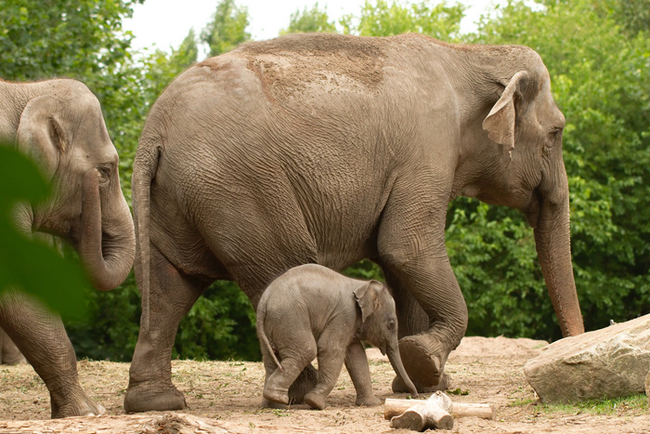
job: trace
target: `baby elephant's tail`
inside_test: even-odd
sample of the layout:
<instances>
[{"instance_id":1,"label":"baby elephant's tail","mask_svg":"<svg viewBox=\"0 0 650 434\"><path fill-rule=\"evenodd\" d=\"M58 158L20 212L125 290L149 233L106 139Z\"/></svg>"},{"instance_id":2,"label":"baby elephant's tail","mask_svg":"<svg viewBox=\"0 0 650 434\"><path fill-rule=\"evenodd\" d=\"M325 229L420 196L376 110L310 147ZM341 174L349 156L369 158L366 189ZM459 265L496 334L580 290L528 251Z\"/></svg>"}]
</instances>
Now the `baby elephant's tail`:
<instances>
[{"instance_id":1,"label":"baby elephant's tail","mask_svg":"<svg viewBox=\"0 0 650 434\"><path fill-rule=\"evenodd\" d=\"M281 364L276 356L274 351L264 331L264 327L265 309L260 307L257 314L256 326L259 340L261 345L264 346L281 372L285 372Z\"/></svg>"}]
</instances>

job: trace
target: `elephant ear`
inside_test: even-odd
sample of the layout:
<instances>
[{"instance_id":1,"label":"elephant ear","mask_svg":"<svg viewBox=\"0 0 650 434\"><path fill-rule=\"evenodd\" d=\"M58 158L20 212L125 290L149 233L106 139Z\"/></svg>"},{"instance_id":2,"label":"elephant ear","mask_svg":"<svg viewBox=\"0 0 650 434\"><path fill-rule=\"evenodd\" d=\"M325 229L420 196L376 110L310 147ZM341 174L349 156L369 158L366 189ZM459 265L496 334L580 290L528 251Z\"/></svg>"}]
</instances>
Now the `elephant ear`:
<instances>
[{"instance_id":1,"label":"elephant ear","mask_svg":"<svg viewBox=\"0 0 650 434\"><path fill-rule=\"evenodd\" d=\"M483 129L487 131L490 139L497 143L508 146L510 150L514 149L515 145L516 98L521 98L521 89L528 77L528 73L523 70L518 72L511 78L502 94L500 98L492 108L488 115L483 122Z\"/></svg>"},{"instance_id":2,"label":"elephant ear","mask_svg":"<svg viewBox=\"0 0 650 434\"><path fill-rule=\"evenodd\" d=\"M52 96L40 96L29 101L21 115L17 132L17 140L18 148L37 162L47 180L51 180L58 166L61 154L66 151L66 138L60 121L57 116L60 111L61 102Z\"/></svg>"},{"instance_id":3,"label":"elephant ear","mask_svg":"<svg viewBox=\"0 0 650 434\"><path fill-rule=\"evenodd\" d=\"M368 316L369 316L379 307L381 292L385 290L384 286L382 283L375 280L371 280L355 290L354 293L355 298L361 310L362 318L362 322L365 322Z\"/></svg>"}]
</instances>

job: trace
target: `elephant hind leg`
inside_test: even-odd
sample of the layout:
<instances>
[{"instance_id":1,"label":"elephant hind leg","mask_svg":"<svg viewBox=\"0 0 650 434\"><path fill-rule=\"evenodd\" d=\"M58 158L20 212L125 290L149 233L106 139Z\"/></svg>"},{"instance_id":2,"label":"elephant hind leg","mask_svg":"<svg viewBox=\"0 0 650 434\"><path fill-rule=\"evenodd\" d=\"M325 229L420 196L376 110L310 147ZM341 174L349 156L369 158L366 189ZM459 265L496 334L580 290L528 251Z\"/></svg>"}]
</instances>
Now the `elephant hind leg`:
<instances>
[{"instance_id":1,"label":"elephant hind leg","mask_svg":"<svg viewBox=\"0 0 650 434\"><path fill-rule=\"evenodd\" d=\"M130 369L129 383L124 402L124 407L127 412L162 411L184 409L186 405L184 395L173 384L171 378L171 360L172 348L181 319L191 308L205 288L205 283L197 281L182 273L172 264L152 245L151 254L150 292L149 296L150 310L150 320L149 329L145 330L141 327Z\"/></svg>"},{"instance_id":2,"label":"elephant hind leg","mask_svg":"<svg viewBox=\"0 0 650 434\"><path fill-rule=\"evenodd\" d=\"M317 385L318 374L317 370L312 366L311 361L316 355L314 356L290 386L288 392L288 402L292 404L299 404L304 402L305 395L313 389ZM266 375L264 384L266 385L269 377L277 370L277 366L270 356L264 355L265 348L262 348L263 358L265 367ZM263 397L262 404L262 408L285 408L286 405L271 401ZM280 358L279 354L277 357Z\"/></svg>"},{"instance_id":3,"label":"elephant hind leg","mask_svg":"<svg viewBox=\"0 0 650 434\"><path fill-rule=\"evenodd\" d=\"M266 390L269 378L273 374L279 369L269 351L266 345L261 345L261 350L263 358L263 362L265 370L264 390ZM263 396L262 403L262 408L282 408L286 406L282 403L277 401L284 401L284 399L274 400L272 401ZM276 354L276 358L280 361L280 356ZM287 403L289 400L287 398Z\"/></svg>"},{"instance_id":4,"label":"elephant hind leg","mask_svg":"<svg viewBox=\"0 0 650 434\"><path fill-rule=\"evenodd\" d=\"M291 338L292 343L289 346L279 349L282 370L277 369L270 375L265 383L264 392L264 398L270 401L281 404L286 404L295 403L289 396L290 389L294 383L305 369L316 358L317 352L316 342L310 330L303 332L294 334Z\"/></svg>"}]
</instances>

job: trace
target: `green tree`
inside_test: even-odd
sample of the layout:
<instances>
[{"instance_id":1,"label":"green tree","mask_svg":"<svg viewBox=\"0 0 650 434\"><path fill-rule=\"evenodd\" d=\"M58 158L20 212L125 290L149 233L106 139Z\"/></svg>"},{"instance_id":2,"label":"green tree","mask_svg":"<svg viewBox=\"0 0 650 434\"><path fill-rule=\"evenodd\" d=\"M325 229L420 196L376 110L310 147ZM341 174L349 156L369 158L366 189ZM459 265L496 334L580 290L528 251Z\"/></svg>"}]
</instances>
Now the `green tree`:
<instances>
[{"instance_id":1,"label":"green tree","mask_svg":"<svg viewBox=\"0 0 650 434\"><path fill-rule=\"evenodd\" d=\"M48 78L59 76L78 79L86 84L98 97L102 105L106 121L121 158L122 186L130 198L130 168L139 130L139 124L144 116L141 94L138 84L138 69L133 65L130 47L132 35L122 30L122 18L131 16L133 5L144 2L139 0L15 0L3 3L0 9L0 77L6 80L23 81Z\"/></svg>"},{"instance_id":2,"label":"green tree","mask_svg":"<svg viewBox=\"0 0 650 434\"><path fill-rule=\"evenodd\" d=\"M410 32L415 32L431 36L441 40L452 41L459 38L460 22L464 15L465 6L458 3L452 6L447 6L445 1L433 6L427 1L410 4L403 4L395 0L390 4L384 0L378 0L373 4L367 0L361 10L360 21L356 33L363 36L390 36ZM343 26L351 30L351 25L347 24Z\"/></svg>"},{"instance_id":3,"label":"green tree","mask_svg":"<svg viewBox=\"0 0 650 434\"><path fill-rule=\"evenodd\" d=\"M249 19L247 7L238 7L233 0L221 0L218 4L213 18L202 31L201 36L201 41L205 42L210 48L210 56L215 56L230 51L240 44L251 40L251 34L245 31L249 24Z\"/></svg>"},{"instance_id":4,"label":"green tree","mask_svg":"<svg viewBox=\"0 0 650 434\"><path fill-rule=\"evenodd\" d=\"M147 82L141 84L141 89L144 91L146 100L149 104L153 104L156 99L173 80L177 76L197 61L198 55L198 48L196 35L194 29L190 29L188 34L177 49L172 48L171 55L161 50L156 50L145 59L143 71L143 78Z\"/></svg>"},{"instance_id":5,"label":"green tree","mask_svg":"<svg viewBox=\"0 0 650 434\"><path fill-rule=\"evenodd\" d=\"M337 31L335 23L330 21L328 16L326 7L321 10L317 1L311 8L305 6L302 12L299 10L291 14L288 28L281 30L279 34L294 33L302 33L319 32L334 33Z\"/></svg>"},{"instance_id":6,"label":"green tree","mask_svg":"<svg viewBox=\"0 0 650 434\"><path fill-rule=\"evenodd\" d=\"M87 78L93 75L102 75L105 66L111 66L127 57L131 37L122 31L122 17L132 15L132 6L144 0L14 0L3 2L0 12L0 76L9 80L29 80L49 77L66 71L68 76L83 77Z\"/></svg>"},{"instance_id":7,"label":"green tree","mask_svg":"<svg viewBox=\"0 0 650 434\"><path fill-rule=\"evenodd\" d=\"M198 58L198 53L197 38L194 30L192 27L185 38L180 45L178 49L173 49L170 58L170 66L176 71L182 72L196 62Z\"/></svg>"}]
</instances>

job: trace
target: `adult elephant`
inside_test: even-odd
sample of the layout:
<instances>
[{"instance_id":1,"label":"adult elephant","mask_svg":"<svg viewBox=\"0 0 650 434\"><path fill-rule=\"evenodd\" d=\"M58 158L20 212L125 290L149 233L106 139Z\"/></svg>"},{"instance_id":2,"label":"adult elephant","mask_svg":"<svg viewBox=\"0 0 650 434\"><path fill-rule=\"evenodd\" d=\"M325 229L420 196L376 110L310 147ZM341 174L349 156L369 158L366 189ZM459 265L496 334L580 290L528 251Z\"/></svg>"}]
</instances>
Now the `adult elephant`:
<instances>
[{"instance_id":1,"label":"adult elephant","mask_svg":"<svg viewBox=\"0 0 650 434\"><path fill-rule=\"evenodd\" d=\"M35 159L54 189L53 198L46 203L36 206L20 205L15 212L17 228L28 237L42 232L66 239L76 248L93 284L100 290L109 290L119 285L127 276L132 266L135 253L134 229L130 211L121 190L118 172L118 155L106 129L99 101L84 84L73 80L60 79L31 83L12 83L0 81L0 140L15 143L18 148ZM32 298L18 291L5 291L0 298L0 324L44 381L50 393L53 418L103 413L103 408L88 397L79 383L75 353L60 319Z\"/></svg>"},{"instance_id":2,"label":"adult elephant","mask_svg":"<svg viewBox=\"0 0 650 434\"><path fill-rule=\"evenodd\" d=\"M135 158L133 179L136 231L136 274L144 303L141 329L130 372L125 408L129 411L177 409L185 405L183 396L171 383L170 353L179 321L214 279L236 279L255 307L266 285L288 268L305 263L318 263L338 271L366 257L379 263L396 297L401 338L400 351L407 371L420 389L439 386L448 353L458 345L466 329L468 311L445 250L444 231L448 201L460 195L521 209L534 229L540 264L564 335L581 334L583 326L572 270L569 227L569 194L562 154L562 131L566 120L552 99L549 75L539 55L527 47L450 45L416 34L380 38L305 33L247 44L229 53L200 62L178 77L156 101L146 122ZM394 382L394 391L404 386Z\"/></svg>"}]
</instances>

